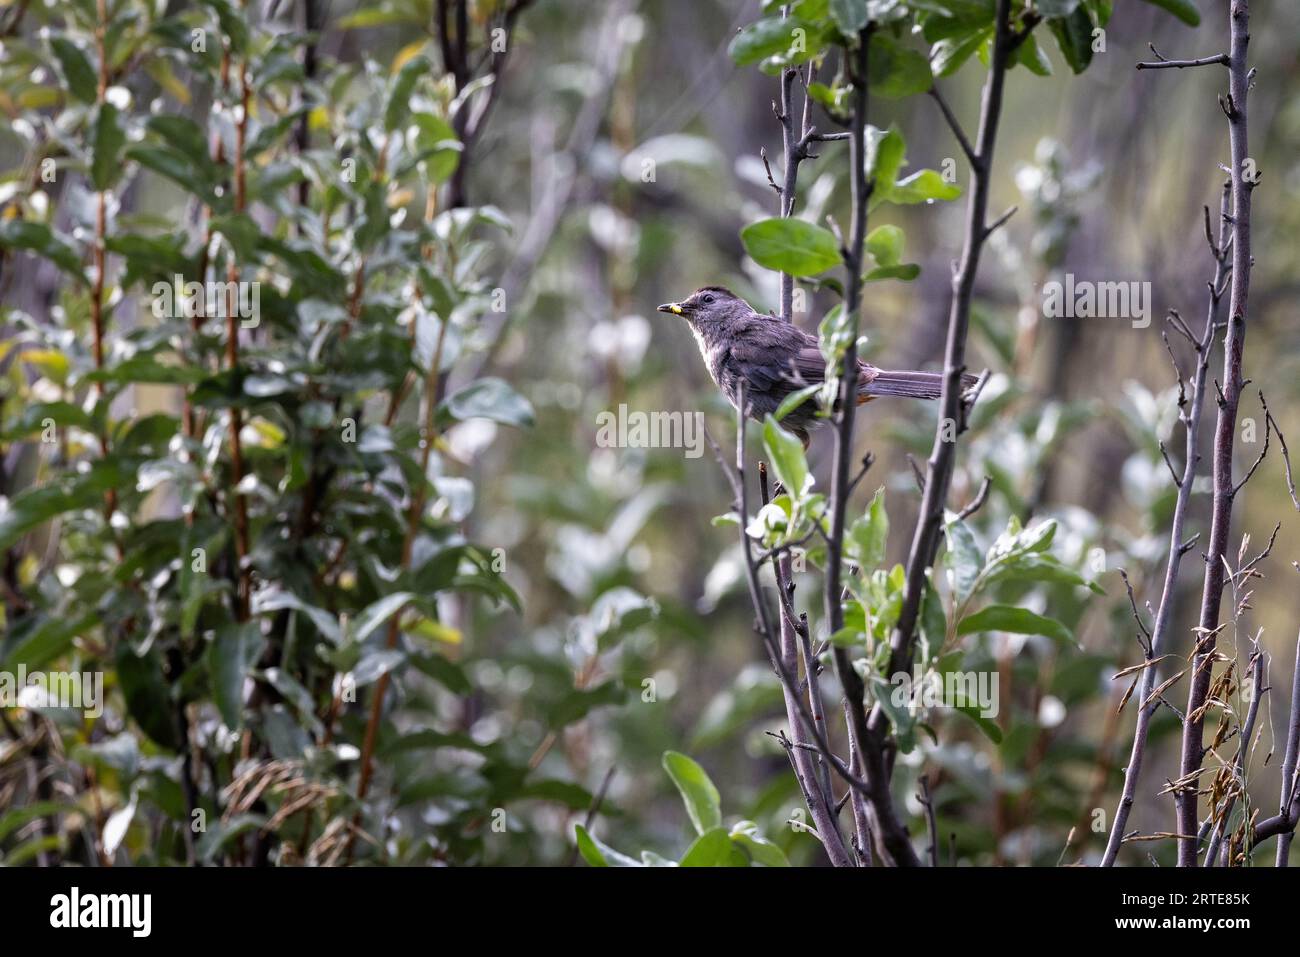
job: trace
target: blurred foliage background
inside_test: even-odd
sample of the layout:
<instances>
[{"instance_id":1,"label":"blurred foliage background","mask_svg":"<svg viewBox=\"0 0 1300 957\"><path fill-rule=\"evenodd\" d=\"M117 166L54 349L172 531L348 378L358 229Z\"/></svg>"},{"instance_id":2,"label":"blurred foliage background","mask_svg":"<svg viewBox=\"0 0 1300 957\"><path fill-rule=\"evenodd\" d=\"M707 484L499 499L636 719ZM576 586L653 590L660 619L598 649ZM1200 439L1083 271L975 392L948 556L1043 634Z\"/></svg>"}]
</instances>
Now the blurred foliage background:
<instances>
[{"instance_id":1,"label":"blurred foliage background","mask_svg":"<svg viewBox=\"0 0 1300 957\"><path fill-rule=\"evenodd\" d=\"M757 0L381 2L9 2L0 4L0 276L4 621L0 667L106 672L107 707L99 719L30 701L5 709L0 751L0 851L6 862L563 864L576 860L575 823L624 853L680 858L717 798L758 862L824 863L814 838L799 828L799 794L774 731L783 725L780 691L755 635L733 528L713 525L731 495L710 455L596 444L602 411L701 411L725 447L734 427L686 329L653 308L707 283L727 284L763 312L777 305L776 277L745 258L738 231L775 210L759 150L780 156L776 78L732 64L727 44L761 13ZM1225 4L1203 0L1198 28L1149 3L1117 3L1088 71L1076 76L1045 32L1038 35L1051 74L1010 73L991 208L1020 210L994 238L979 273L972 364L993 374L960 451L952 502L968 501L988 476L990 499L969 521L982 549L1012 521L1056 521L1054 552L1105 590L1043 588L1016 599L1065 623L1078 644L993 632L969 640L966 666L997 670L1003 683L997 742L959 714L938 714L896 788L918 836L924 828L915 775L929 774L945 853L964 865L1096 861L1113 813L1134 720L1114 673L1142 658L1119 568L1141 601L1157 602L1174 491L1158 443L1175 437L1177 388L1160 333L1165 311L1201 316L1211 273L1200 207L1217 203L1228 151L1219 70L1135 72L1150 43L1167 56L1206 56L1225 45ZM1256 12L1251 147L1260 169L1247 369L1286 434L1300 435L1295 277L1300 266L1300 10L1275 4ZM919 279L867 286L865 358L883 368L935 368L942 351L951 263L960 250L962 202L883 208L871 220L902 226ZM1289 565L1299 546L1279 460L1271 456L1243 496L1234 527L1261 542L1282 521L1273 554L1228 645L1262 630L1274 690L1289 687L1300 602ZM919 497L907 457L927 454L934 415L923 406L878 401L860 414L857 445L878 459L851 508L859 513L883 485L891 522L884 567L904 559ZM151 315L151 284L203 268L262 282L262 319L232 365L225 326ZM1082 279L1150 281L1152 324L1041 318L1041 285L1069 272ZM872 100L870 123L904 133L910 170L965 162L933 101ZM827 142L801 170L799 216L848 220L845 145ZM1160 712L1132 826L1172 831L1172 800L1156 793L1177 768L1177 719ZM1273 692L1249 770L1254 795L1273 803L1287 696ZM938 84L971 126L985 70L975 58ZM1200 562L1184 563L1174 651L1187 653L1199 595ZM357 801L372 701L383 698L368 794ZM1122 862L1173 861L1173 847L1156 842L1126 848ZM812 289L801 324L811 330L836 297ZM820 481L830 472L828 437L808 452ZM1202 530L1209 497L1197 488L1190 527ZM92 263L102 245L109 278L97 293ZM92 349L96 311L105 327L105 358ZM244 462L231 461L233 416ZM822 610L801 587L815 629Z\"/></svg>"}]
</instances>

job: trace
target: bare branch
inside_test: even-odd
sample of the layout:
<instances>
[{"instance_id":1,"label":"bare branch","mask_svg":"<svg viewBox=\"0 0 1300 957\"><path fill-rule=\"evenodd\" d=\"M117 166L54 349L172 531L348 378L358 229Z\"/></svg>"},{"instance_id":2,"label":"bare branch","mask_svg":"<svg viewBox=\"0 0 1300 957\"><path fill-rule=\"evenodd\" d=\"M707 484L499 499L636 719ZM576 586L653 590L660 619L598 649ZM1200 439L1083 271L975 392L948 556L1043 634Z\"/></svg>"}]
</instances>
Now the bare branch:
<instances>
[{"instance_id":1,"label":"bare branch","mask_svg":"<svg viewBox=\"0 0 1300 957\"><path fill-rule=\"evenodd\" d=\"M1226 191L1221 195L1219 240L1215 245L1220 252L1215 261L1215 270L1206 307L1204 331L1198 341L1176 310L1170 312L1170 324L1188 338L1196 352L1197 358L1185 415L1185 448L1183 472L1179 482L1169 536L1161 596L1150 637L1148 658L1155 664L1165 657L1165 648L1172 625L1176 585L1182 558L1200 539L1199 533L1184 540L1184 528L1197 469L1200 459L1200 423L1204 407L1212 340L1219 325L1220 300L1213 290L1224 281L1228 270L1226 255L1230 194ZM1165 704L1183 721L1182 715L1164 697L1162 692L1183 674L1157 687L1159 668L1154 666L1144 669L1140 677L1139 709L1129 759L1124 771L1124 782L1101 865L1112 866L1122 845L1130 836L1126 829L1143 765L1151 720L1160 704Z\"/></svg>"},{"instance_id":2,"label":"bare branch","mask_svg":"<svg viewBox=\"0 0 1300 957\"><path fill-rule=\"evenodd\" d=\"M1271 431L1271 416L1266 416L1265 442L1261 451L1241 480L1232 487L1230 495L1235 498L1244 486L1248 483L1267 456Z\"/></svg>"},{"instance_id":3,"label":"bare branch","mask_svg":"<svg viewBox=\"0 0 1300 957\"><path fill-rule=\"evenodd\" d=\"M1228 4L1230 50L1228 55L1229 95L1220 101L1229 122L1231 195L1232 265L1228 324L1225 334L1223 376L1215 433L1210 541L1202 590L1199 632L1210 638L1194 668L1188 696L1187 717L1183 727L1180 770L1183 779L1192 778L1201 768L1204 757L1203 720L1211 680L1210 669L1202 666L1214 653L1214 634L1218 630L1233 499L1238 487L1232 484L1234 440L1239 400L1245 382L1242 372L1251 267L1251 189L1243 174L1248 159L1247 106L1250 82L1247 58L1249 39L1249 5L1241 1ZM1176 795L1177 829L1185 834L1196 829L1198 821L1198 796L1194 788ZM1184 839L1179 842L1178 860L1181 867L1197 865L1197 842Z\"/></svg>"},{"instance_id":4,"label":"bare branch","mask_svg":"<svg viewBox=\"0 0 1300 957\"><path fill-rule=\"evenodd\" d=\"M1181 487L1182 481L1175 469L1169 457L1167 449L1163 441L1158 443L1161 454L1174 482L1177 487Z\"/></svg>"},{"instance_id":5,"label":"bare branch","mask_svg":"<svg viewBox=\"0 0 1300 957\"><path fill-rule=\"evenodd\" d=\"M929 786L928 776L923 774L918 779L920 792L916 797L925 810L927 820L929 861L931 867L938 868L938 836L935 809Z\"/></svg>"},{"instance_id":6,"label":"bare branch","mask_svg":"<svg viewBox=\"0 0 1300 957\"><path fill-rule=\"evenodd\" d=\"M1270 555L1281 527L1281 523L1279 521L1271 534L1269 542L1263 551L1250 560L1238 570L1236 578L1240 578L1250 572L1261 562Z\"/></svg>"},{"instance_id":7,"label":"bare branch","mask_svg":"<svg viewBox=\"0 0 1300 957\"><path fill-rule=\"evenodd\" d=\"M1229 54L1218 54L1213 56L1194 59L1175 60L1166 58L1151 44L1147 44L1157 59L1153 62L1147 61L1136 63L1136 69L1141 70L1166 69L1170 68L1181 69L1217 64L1227 66L1230 62Z\"/></svg>"},{"instance_id":8,"label":"bare branch","mask_svg":"<svg viewBox=\"0 0 1300 957\"><path fill-rule=\"evenodd\" d=\"M1263 391L1260 389L1259 396L1266 418L1266 434L1269 428L1277 435L1282 451L1289 494L1296 509L1300 512L1300 500L1298 500L1288 449L1283 435L1267 406Z\"/></svg>"},{"instance_id":9,"label":"bare branch","mask_svg":"<svg viewBox=\"0 0 1300 957\"><path fill-rule=\"evenodd\" d=\"M831 524L828 540L823 597L828 634L834 634L843 627L844 615L842 602L843 546L847 524L847 501L852 489L849 476L856 406L858 367L856 341L861 309L862 285L861 281L870 190L866 175L867 63L871 24L860 33L856 47L844 55L852 61L849 70L854 86L849 145L850 161L851 223L844 257L846 276L843 310L850 323L849 345L839 365L831 485L829 504ZM883 755L882 738L868 729L864 684L844 647L832 648L836 674L842 688L851 748L857 753L867 787L864 794L872 834L879 843L880 856L887 864L916 866L920 863L905 826L898 816L889 787L889 774Z\"/></svg>"},{"instance_id":10,"label":"bare branch","mask_svg":"<svg viewBox=\"0 0 1300 957\"><path fill-rule=\"evenodd\" d=\"M936 86L932 86L928 92L939 107L949 127L971 165L973 169L982 170L981 158L975 150L956 117Z\"/></svg>"},{"instance_id":11,"label":"bare branch","mask_svg":"<svg viewBox=\"0 0 1300 957\"><path fill-rule=\"evenodd\" d=\"M1018 210L1018 206L1012 206L1007 210L992 223L986 226L983 233L984 238L988 237L994 232L1008 221Z\"/></svg>"},{"instance_id":12,"label":"bare branch","mask_svg":"<svg viewBox=\"0 0 1300 957\"><path fill-rule=\"evenodd\" d=\"M958 513L958 519L963 520L971 516L981 508L987 498L991 485L991 478L986 475L982 481L981 485L974 499L961 509Z\"/></svg>"},{"instance_id":13,"label":"bare branch","mask_svg":"<svg viewBox=\"0 0 1300 957\"><path fill-rule=\"evenodd\" d=\"M1028 34L1011 29L1010 0L997 0L994 36L974 153L981 161L972 168L972 187L968 194L967 226L961 259L954 276L946 340L943 383L923 497L906 565L906 585L899 617L890 638L890 657L886 674L910 671L916 628L929 568L933 565L943 533L945 506L955 466L957 444L952 441L945 424L950 421L965 425L966 412L982 386L964 391L961 376L966 364L966 343L970 322L971 305L981 252L988 237L984 229L990 190L989 174L1001 113L1006 70L1016 45ZM879 704L871 711L870 726L873 734L886 735L889 723ZM1021 19L1021 31L1030 25L1028 16Z\"/></svg>"},{"instance_id":14,"label":"bare branch","mask_svg":"<svg viewBox=\"0 0 1300 957\"><path fill-rule=\"evenodd\" d=\"M1131 584L1125 569L1119 567L1118 571L1125 586L1133 615L1141 634L1146 640L1142 643L1147 660L1152 660L1151 633L1143 622L1138 609Z\"/></svg>"}]
</instances>

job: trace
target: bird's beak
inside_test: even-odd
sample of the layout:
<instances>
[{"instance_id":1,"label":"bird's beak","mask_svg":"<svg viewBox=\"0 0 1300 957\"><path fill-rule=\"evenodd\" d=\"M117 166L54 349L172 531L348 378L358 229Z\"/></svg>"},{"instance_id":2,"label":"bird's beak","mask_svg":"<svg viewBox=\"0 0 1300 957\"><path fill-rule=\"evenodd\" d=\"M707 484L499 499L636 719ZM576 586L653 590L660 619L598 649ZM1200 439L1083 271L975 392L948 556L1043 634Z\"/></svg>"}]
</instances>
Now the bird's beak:
<instances>
[{"instance_id":1,"label":"bird's beak","mask_svg":"<svg viewBox=\"0 0 1300 957\"><path fill-rule=\"evenodd\" d=\"M683 311L680 305L676 303L666 303L658 306L657 311L664 313L669 313L678 315L682 314Z\"/></svg>"}]
</instances>

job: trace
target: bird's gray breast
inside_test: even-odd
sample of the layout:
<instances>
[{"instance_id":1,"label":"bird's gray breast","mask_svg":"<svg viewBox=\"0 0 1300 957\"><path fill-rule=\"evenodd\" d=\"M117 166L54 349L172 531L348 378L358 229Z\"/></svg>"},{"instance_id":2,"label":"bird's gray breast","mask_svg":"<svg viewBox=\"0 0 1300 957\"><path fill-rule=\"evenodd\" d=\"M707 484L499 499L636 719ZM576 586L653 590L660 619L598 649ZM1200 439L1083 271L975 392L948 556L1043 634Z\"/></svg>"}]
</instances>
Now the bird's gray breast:
<instances>
[{"instance_id":1,"label":"bird's gray breast","mask_svg":"<svg viewBox=\"0 0 1300 957\"><path fill-rule=\"evenodd\" d=\"M716 342L704 346L705 360L711 376L733 407L739 407L739 384L741 376L729 346L724 343Z\"/></svg>"}]
</instances>

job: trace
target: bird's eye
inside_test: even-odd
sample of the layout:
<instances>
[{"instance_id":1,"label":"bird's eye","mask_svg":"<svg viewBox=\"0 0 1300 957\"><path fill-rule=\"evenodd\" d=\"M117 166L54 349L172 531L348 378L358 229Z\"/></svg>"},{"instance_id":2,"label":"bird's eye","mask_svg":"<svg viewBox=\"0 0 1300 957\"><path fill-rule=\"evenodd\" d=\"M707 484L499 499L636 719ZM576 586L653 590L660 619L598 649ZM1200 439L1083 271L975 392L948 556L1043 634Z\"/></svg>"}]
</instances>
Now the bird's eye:
<instances>
[{"instance_id":1,"label":"bird's eye","mask_svg":"<svg viewBox=\"0 0 1300 957\"><path fill-rule=\"evenodd\" d=\"M702 299L703 304L711 304L715 301L715 297L710 294L706 294Z\"/></svg>"}]
</instances>

